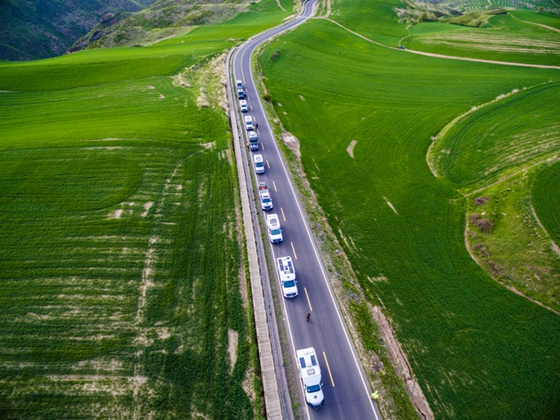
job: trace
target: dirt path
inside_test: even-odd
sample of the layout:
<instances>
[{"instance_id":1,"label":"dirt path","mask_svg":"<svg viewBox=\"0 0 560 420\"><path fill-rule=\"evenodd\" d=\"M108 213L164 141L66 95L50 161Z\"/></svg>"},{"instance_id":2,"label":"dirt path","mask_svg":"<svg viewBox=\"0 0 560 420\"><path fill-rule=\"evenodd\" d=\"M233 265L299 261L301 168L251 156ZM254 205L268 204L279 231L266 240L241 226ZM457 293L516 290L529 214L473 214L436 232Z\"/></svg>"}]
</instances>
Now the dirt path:
<instances>
[{"instance_id":1,"label":"dirt path","mask_svg":"<svg viewBox=\"0 0 560 420\"><path fill-rule=\"evenodd\" d=\"M556 66L533 64L520 63L491 60L471 58L467 57L449 56L433 53L424 52L412 50L400 50L397 48L388 46L370 39L345 27L339 23L331 19L326 19L349 32L369 42L379 46L394 50L398 50L404 52L438 58L454 60L476 62L502 65L549 69L555 69L560 70L560 66Z\"/></svg>"},{"instance_id":2,"label":"dirt path","mask_svg":"<svg viewBox=\"0 0 560 420\"><path fill-rule=\"evenodd\" d=\"M556 69L560 70L560 66L555 66L534 64L520 63L481 59L453 56L449 56L412 50L402 50L404 52L438 58L448 59L455 60L476 62L493 64L513 66L524 67L536 68L551 69Z\"/></svg>"},{"instance_id":3,"label":"dirt path","mask_svg":"<svg viewBox=\"0 0 560 420\"><path fill-rule=\"evenodd\" d=\"M282 6L280 2L280 0L276 0L278 6L282 11L286 11Z\"/></svg>"},{"instance_id":4,"label":"dirt path","mask_svg":"<svg viewBox=\"0 0 560 420\"><path fill-rule=\"evenodd\" d=\"M408 393L422 420L430 420L434 419L434 415L421 389L412 372L412 369L405 354L400 345L389 322L379 307L375 306L372 311L376 322L379 326L384 341L393 363L396 372L403 380Z\"/></svg>"}]
</instances>

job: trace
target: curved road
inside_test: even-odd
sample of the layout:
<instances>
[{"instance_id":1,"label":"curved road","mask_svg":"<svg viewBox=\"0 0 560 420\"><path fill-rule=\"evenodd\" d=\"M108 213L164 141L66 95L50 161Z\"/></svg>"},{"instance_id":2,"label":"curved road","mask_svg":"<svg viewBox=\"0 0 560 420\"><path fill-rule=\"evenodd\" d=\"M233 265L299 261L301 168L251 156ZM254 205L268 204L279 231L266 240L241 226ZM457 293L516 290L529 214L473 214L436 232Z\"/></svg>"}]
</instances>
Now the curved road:
<instances>
[{"instance_id":1,"label":"curved road","mask_svg":"<svg viewBox=\"0 0 560 420\"><path fill-rule=\"evenodd\" d=\"M251 54L263 42L306 21L312 15L316 0L307 1L301 15L295 19L254 37L238 48L233 57L234 78L242 81L246 89L249 112L243 115L250 115L257 124L261 149L257 152L249 152L246 146L242 145L245 163L256 153L262 154L266 163L266 174L255 175L251 163L249 168L257 181L266 181L274 203L274 212L280 216L284 239L283 243L271 246L274 263L277 257L291 255L297 274L299 296L290 300L280 297L289 337L294 367L296 363L295 350L313 346L317 353L322 374L323 389L325 400L323 407L317 410L310 409L306 404L300 385L299 389L300 399L307 419L369 419L382 420L377 408L370 398L371 391L337 305L302 206L297 197L294 186L266 117L252 77ZM307 312L311 312L310 322L306 322Z\"/></svg>"}]
</instances>

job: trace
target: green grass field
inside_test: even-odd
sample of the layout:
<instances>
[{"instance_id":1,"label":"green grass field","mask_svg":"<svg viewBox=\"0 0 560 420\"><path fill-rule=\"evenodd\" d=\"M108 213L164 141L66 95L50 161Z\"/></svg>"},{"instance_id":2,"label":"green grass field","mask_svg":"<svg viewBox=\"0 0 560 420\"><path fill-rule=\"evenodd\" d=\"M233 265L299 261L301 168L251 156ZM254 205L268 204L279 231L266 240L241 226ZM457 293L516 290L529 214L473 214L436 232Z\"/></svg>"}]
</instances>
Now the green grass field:
<instances>
[{"instance_id":1,"label":"green grass field","mask_svg":"<svg viewBox=\"0 0 560 420\"><path fill-rule=\"evenodd\" d=\"M236 207L236 176L232 161L230 128L224 112L218 105L222 86L211 59L236 43L223 37L232 28L208 29L205 36L196 35L202 28L178 40L148 47L93 50L37 62L0 64L0 189L0 355L0 419L143 419L184 418L249 419L262 417L263 404L253 328ZM287 12L277 13L272 0L261 4L263 26L251 25L252 19L237 17L238 37L247 36L282 20ZM209 106L198 107L201 88L205 89Z\"/></svg>"},{"instance_id":2,"label":"green grass field","mask_svg":"<svg viewBox=\"0 0 560 420\"><path fill-rule=\"evenodd\" d=\"M499 97L494 102L478 106L460 120L455 122L438 135L430 152L429 159L436 172L456 184L460 188L467 191L482 187L511 174L558 156L560 149L560 128L558 116L560 112L560 104L558 100L559 82L534 86Z\"/></svg>"},{"instance_id":3,"label":"green grass field","mask_svg":"<svg viewBox=\"0 0 560 420\"><path fill-rule=\"evenodd\" d=\"M432 175L426 162L426 154L433 139L448 123L474 106L486 103L512 90L554 81L550 86L558 92L559 72L429 58L381 48L365 41L326 21L316 20L270 44L259 59L273 103L282 105L277 111L285 127L299 139L304 167L313 188L334 232L338 232L366 295L374 302L381 300L393 321L393 325L437 419L458 418L557 418L560 357L558 350L560 317L507 290L493 280L472 259L464 247L465 203L455 184ZM355 2L340 2L331 17L366 14L384 22L392 21L386 10L376 8L377 2L365 9L354 8ZM354 28L350 19L342 24L363 33L363 27ZM385 22L386 34L394 36L392 26ZM346 149L352 144L352 157Z\"/></svg>"},{"instance_id":4,"label":"green grass field","mask_svg":"<svg viewBox=\"0 0 560 420\"><path fill-rule=\"evenodd\" d=\"M467 228L466 237L470 250L480 264L491 276L504 285L514 288L530 298L534 299L560 313L560 259L552 246L550 236L541 228L533 213L533 206L536 197L531 188L532 180L535 174L539 172L538 168L531 171L524 171L467 197ZM547 184L547 193L542 202L549 206L554 197L548 194L555 184Z\"/></svg>"},{"instance_id":5,"label":"green grass field","mask_svg":"<svg viewBox=\"0 0 560 420\"><path fill-rule=\"evenodd\" d=\"M533 205L539 219L551 237L558 246L560 242L560 165L556 164L555 165L547 166L535 175L531 189Z\"/></svg>"},{"instance_id":6,"label":"green grass field","mask_svg":"<svg viewBox=\"0 0 560 420\"><path fill-rule=\"evenodd\" d=\"M558 33L552 29L534 24L543 21L553 28L560 24L560 17L546 17L535 12L524 12L519 14L511 13L490 17L488 27L473 28L437 22L424 23L409 28L410 35L403 39L402 43L409 49L454 56L465 56L482 59L533 64L552 65L558 66L560 62L560 44Z\"/></svg>"}]
</instances>

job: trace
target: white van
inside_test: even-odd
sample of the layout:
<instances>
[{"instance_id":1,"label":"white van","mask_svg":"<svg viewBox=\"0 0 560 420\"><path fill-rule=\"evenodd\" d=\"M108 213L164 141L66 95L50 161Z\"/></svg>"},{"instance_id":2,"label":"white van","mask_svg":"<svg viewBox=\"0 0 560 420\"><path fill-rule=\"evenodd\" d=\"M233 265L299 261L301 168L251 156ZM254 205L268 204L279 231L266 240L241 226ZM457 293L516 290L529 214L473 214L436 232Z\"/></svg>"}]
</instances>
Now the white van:
<instances>
[{"instance_id":1,"label":"white van","mask_svg":"<svg viewBox=\"0 0 560 420\"><path fill-rule=\"evenodd\" d=\"M297 286L296 275L292 260L290 256L283 257L277 258L277 265L282 291L283 296L287 298L295 298L298 294L298 290Z\"/></svg>"},{"instance_id":2,"label":"white van","mask_svg":"<svg viewBox=\"0 0 560 420\"><path fill-rule=\"evenodd\" d=\"M265 172L265 167L263 158L261 154L255 154L253 158L254 166L256 174L264 174Z\"/></svg>"},{"instance_id":3,"label":"white van","mask_svg":"<svg viewBox=\"0 0 560 420\"><path fill-rule=\"evenodd\" d=\"M247 100L241 100L239 101L240 107L240 111L243 113L248 112Z\"/></svg>"},{"instance_id":4,"label":"white van","mask_svg":"<svg viewBox=\"0 0 560 420\"><path fill-rule=\"evenodd\" d=\"M276 214L270 214L266 216L266 221L270 242L274 244L282 242L283 238L282 231L278 215Z\"/></svg>"},{"instance_id":5,"label":"white van","mask_svg":"<svg viewBox=\"0 0 560 420\"><path fill-rule=\"evenodd\" d=\"M253 121L251 116L245 116L244 118L246 129L247 131L251 131L254 130Z\"/></svg>"},{"instance_id":6,"label":"white van","mask_svg":"<svg viewBox=\"0 0 560 420\"><path fill-rule=\"evenodd\" d=\"M324 395L322 390L321 375L321 371L316 353L313 347L305 348L296 351L300 376L307 404L316 409L322 406L324 402Z\"/></svg>"}]
</instances>

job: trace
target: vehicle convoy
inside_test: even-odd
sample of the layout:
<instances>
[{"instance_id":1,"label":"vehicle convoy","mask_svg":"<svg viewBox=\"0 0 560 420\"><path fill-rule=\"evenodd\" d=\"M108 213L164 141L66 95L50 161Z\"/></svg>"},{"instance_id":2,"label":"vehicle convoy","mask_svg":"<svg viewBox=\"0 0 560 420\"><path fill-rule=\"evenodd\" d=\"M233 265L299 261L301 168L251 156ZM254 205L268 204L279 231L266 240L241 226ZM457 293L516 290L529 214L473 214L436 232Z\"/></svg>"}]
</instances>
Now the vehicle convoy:
<instances>
[{"instance_id":1,"label":"vehicle convoy","mask_svg":"<svg viewBox=\"0 0 560 420\"><path fill-rule=\"evenodd\" d=\"M283 257L277 258L277 265L282 291L283 296L287 298L295 298L298 294L296 275L294 266L292 260L290 256Z\"/></svg>"},{"instance_id":2,"label":"vehicle convoy","mask_svg":"<svg viewBox=\"0 0 560 420\"><path fill-rule=\"evenodd\" d=\"M316 353L313 347L305 348L296 351L300 376L307 404L316 409L322 406L324 402L324 395L322 389L321 376L321 372Z\"/></svg>"},{"instance_id":3,"label":"vehicle convoy","mask_svg":"<svg viewBox=\"0 0 560 420\"><path fill-rule=\"evenodd\" d=\"M268 190L266 191L259 191L259 197L261 205L262 210L267 211L272 210L273 208L273 202Z\"/></svg>"},{"instance_id":4,"label":"vehicle convoy","mask_svg":"<svg viewBox=\"0 0 560 420\"><path fill-rule=\"evenodd\" d=\"M240 107L240 111L243 113L248 112L247 100L240 100L239 103Z\"/></svg>"},{"instance_id":5,"label":"vehicle convoy","mask_svg":"<svg viewBox=\"0 0 560 420\"><path fill-rule=\"evenodd\" d=\"M249 143L249 150L254 151L258 151L259 149L258 136L256 132L255 131L251 131L248 133Z\"/></svg>"},{"instance_id":6,"label":"vehicle convoy","mask_svg":"<svg viewBox=\"0 0 560 420\"><path fill-rule=\"evenodd\" d=\"M251 116L245 116L244 118L246 129L247 131L251 131L254 130L253 120Z\"/></svg>"},{"instance_id":7,"label":"vehicle convoy","mask_svg":"<svg viewBox=\"0 0 560 420\"><path fill-rule=\"evenodd\" d=\"M261 154L255 154L253 157L254 168L256 174L264 174L265 172L265 167L263 158Z\"/></svg>"},{"instance_id":8,"label":"vehicle convoy","mask_svg":"<svg viewBox=\"0 0 560 420\"><path fill-rule=\"evenodd\" d=\"M266 223L270 242L274 244L283 242L283 236L280 222L277 214L268 214L266 217Z\"/></svg>"}]
</instances>

